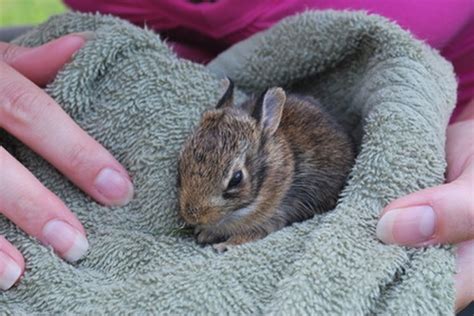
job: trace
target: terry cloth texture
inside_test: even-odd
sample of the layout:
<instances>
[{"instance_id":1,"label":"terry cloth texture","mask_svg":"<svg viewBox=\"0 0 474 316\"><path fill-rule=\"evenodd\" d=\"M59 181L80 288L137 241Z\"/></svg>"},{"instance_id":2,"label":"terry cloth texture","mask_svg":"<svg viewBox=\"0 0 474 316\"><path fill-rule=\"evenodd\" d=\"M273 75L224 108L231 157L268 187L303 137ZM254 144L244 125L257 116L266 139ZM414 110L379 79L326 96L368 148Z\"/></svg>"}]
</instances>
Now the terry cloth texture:
<instances>
[{"instance_id":1,"label":"terry cloth texture","mask_svg":"<svg viewBox=\"0 0 474 316\"><path fill-rule=\"evenodd\" d=\"M110 150L130 172L136 188L135 199L125 207L104 207L94 202L37 155L4 133L1 137L3 145L74 211L87 230L90 246L88 255L75 265L67 263L4 219L0 219L0 231L25 254L27 270L20 284L0 295L0 314L154 312L177 314L250 314L315 315L336 314L445 315L453 312L454 292L453 287L454 255L448 246L416 249L381 244L374 235L379 212L389 201L405 194L443 182L445 129L455 101L456 82L450 65L436 53L397 26L380 17L366 13L330 12L309 12L283 20L272 28L232 47L206 67L177 58L153 32L140 29L116 18L72 13L56 17L16 41L20 44L34 46L72 32L95 31L95 39L89 40L46 89L78 124ZM211 247L199 247L191 237L175 233L181 224L177 216L175 181L177 156L183 142L203 111L216 103L221 93L221 82L217 75L226 74L248 95L269 86L279 86L316 97L336 114L358 140L359 153L348 183L335 210L281 230L257 242L236 247L223 254L216 254Z\"/></svg>"}]
</instances>

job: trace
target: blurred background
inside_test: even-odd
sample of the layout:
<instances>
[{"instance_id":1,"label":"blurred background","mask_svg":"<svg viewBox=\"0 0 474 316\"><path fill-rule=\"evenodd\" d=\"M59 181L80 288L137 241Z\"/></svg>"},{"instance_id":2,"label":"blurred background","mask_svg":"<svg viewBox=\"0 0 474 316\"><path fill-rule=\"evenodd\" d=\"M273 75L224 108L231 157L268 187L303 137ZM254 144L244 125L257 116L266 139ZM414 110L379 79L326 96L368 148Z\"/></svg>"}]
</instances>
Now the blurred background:
<instances>
[{"instance_id":1,"label":"blurred background","mask_svg":"<svg viewBox=\"0 0 474 316\"><path fill-rule=\"evenodd\" d=\"M66 11L66 8L61 0L0 0L0 27L5 27L25 25L34 25L45 21L52 15L61 13Z\"/></svg>"}]
</instances>

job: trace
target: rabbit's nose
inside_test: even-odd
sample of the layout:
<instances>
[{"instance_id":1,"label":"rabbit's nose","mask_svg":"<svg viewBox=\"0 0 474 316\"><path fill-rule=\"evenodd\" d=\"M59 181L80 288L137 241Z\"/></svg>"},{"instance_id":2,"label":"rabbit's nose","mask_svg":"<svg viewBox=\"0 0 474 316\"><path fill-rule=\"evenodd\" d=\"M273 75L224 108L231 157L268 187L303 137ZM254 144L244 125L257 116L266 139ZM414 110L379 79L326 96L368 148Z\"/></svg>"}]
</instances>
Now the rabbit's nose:
<instances>
[{"instance_id":1,"label":"rabbit's nose","mask_svg":"<svg viewBox=\"0 0 474 316\"><path fill-rule=\"evenodd\" d=\"M187 213L190 215L196 215L198 213L198 209L194 207L190 206L189 205L186 209Z\"/></svg>"}]
</instances>

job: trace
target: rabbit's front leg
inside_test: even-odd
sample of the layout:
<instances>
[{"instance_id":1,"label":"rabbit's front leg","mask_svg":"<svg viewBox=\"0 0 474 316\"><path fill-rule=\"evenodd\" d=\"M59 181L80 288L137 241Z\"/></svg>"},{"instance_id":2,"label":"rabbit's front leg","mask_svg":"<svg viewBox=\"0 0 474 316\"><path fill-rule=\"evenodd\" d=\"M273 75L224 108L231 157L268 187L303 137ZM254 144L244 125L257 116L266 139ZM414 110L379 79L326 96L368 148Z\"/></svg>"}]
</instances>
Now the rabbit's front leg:
<instances>
[{"instance_id":1,"label":"rabbit's front leg","mask_svg":"<svg viewBox=\"0 0 474 316\"><path fill-rule=\"evenodd\" d=\"M211 246L219 253L222 253L228 250L234 246L240 245L249 242L255 241L263 238L268 234L258 233L245 233L247 234L235 235L234 235L224 242L216 243Z\"/></svg>"},{"instance_id":2,"label":"rabbit's front leg","mask_svg":"<svg viewBox=\"0 0 474 316\"><path fill-rule=\"evenodd\" d=\"M200 244L213 244L221 242L226 239L226 238L211 228L206 228L201 226L197 226L194 231L194 233L197 238L197 242Z\"/></svg>"}]
</instances>

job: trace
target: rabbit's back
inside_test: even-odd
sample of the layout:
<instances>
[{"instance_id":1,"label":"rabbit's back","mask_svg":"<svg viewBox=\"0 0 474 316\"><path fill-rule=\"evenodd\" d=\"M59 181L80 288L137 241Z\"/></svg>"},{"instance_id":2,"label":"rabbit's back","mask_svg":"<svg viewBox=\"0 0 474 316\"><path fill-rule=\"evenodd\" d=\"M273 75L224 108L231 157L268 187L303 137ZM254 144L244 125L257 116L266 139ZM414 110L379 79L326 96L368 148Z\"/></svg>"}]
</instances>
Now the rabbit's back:
<instances>
[{"instance_id":1,"label":"rabbit's back","mask_svg":"<svg viewBox=\"0 0 474 316\"><path fill-rule=\"evenodd\" d=\"M305 220L316 214L325 212L334 208L340 192L346 181L354 160L354 146L350 138L343 129L320 105L316 100L289 95L284 106L281 122L277 133L287 141L293 154L294 168L292 183L280 208L281 213L288 223Z\"/></svg>"}]
</instances>

